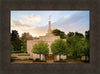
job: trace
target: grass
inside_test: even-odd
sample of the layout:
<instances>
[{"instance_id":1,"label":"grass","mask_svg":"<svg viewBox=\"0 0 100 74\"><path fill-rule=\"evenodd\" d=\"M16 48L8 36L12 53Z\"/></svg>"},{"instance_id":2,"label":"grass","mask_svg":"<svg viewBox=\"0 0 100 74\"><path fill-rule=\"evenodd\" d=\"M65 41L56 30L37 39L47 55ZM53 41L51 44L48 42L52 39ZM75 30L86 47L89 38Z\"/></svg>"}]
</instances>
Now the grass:
<instances>
[{"instance_id":1,"label":"grass","mask_svg":"<svg viewBox=\"0 0 100 74\"><path fill-rule=\"evenodd\" d=\"M16 61L26 61L30 60L34 62L46 62L46 60L42 60L38 59L33 60L33 58L31 58L19 59L11 58L11 62Z\"/></svg>"},{"instance_id":2,"label":"grass","mask_svg":"<svg viewBox=\"0 0 100 74\"><path fill-rule=\"evenodd\" d=\"M11 51L11 53L26 53L28 52L18 51Z\"/></svg>"},{"instance_id":3,"label":"grass","mask_svg":"<svg viewBox=\"0 0 100 74\"><path fill-rule=\"evenodd\" d=\"M72 62L76 61L74 62L79 61L77 62L81 61L80 62L82 61L80 59L66 59L67 63L69 61L74 61Z\"/></svg>"},{"instance_id":4,"label":"grass","mask_svg":"<svg viewBox=\"0 0 100 74\"><path fill-rule=\"evenodd\" d=\"M78 57L68 56L67 59L61 59L58 61L53 61L55 62L59 62L64 63L71 62L75 63L73 62L78 62L89 63L89 61L87 60L82 60ZM32 58L19 59L15 58L17 57L13 57L11 58L11 62L14 61L26 61L30 60L34 62L46 62L46 60L41 60L38 58L35 59L35 60ZM25 56L26 55L27 57L28 53L27 55L25 54L21 54L18 56Z\"/></svg>"},{"instance_id":5,"label":"grass","mask_svg":"<svg viewBox=\"0 0 100 74\"><path fill-rule=\"evenodd\" d=\"M21 51L11 51L11 53L21 53Z\"/></svg>"},{"instance_id":6,"label":"grass","mask_svg":"<svg viewBox=\"0 0 100 74\"><path fill-rule=\"evenodd\" d=\"M63 62L61 63L67 62L65 63L70 62L81 62L88 63L89 61L88 60L84 60L74 59L65 59L65 60L53 61L56 62Z\"/></svg>"},{"instance_id":7,"label":"grass","mask_svg":"<svg viewBox=\"0 0 100 74\"><path fill-rule=\"evenodd\" d=\"M58 61L53 61L56 62L66 62L66 59L61 59Z\"/></svg>"},{"instance_id":8,"label":"grass","mask_svg":"<svg viewBox=\"0 0 100 74\"><path fill-rule=\"evenodd\" d=\"M56 62L81 62L88 63L90 61L86 60L81 60L79 56L78 57L72 56L68 56L67 59L63 59L65 60L61 59L58 61L53 61Z\"/></svg>"},{"instance_id":9,"label":"grass","mask_svg":"<svg viewBox=\"0 0 100 74\"><path fill-rule=\"evenodd\" d=\"M33 60L33 58L31 58L19 59L11 58L11 62L16 61L24 61Z\"/></svg>"}]
</instances>

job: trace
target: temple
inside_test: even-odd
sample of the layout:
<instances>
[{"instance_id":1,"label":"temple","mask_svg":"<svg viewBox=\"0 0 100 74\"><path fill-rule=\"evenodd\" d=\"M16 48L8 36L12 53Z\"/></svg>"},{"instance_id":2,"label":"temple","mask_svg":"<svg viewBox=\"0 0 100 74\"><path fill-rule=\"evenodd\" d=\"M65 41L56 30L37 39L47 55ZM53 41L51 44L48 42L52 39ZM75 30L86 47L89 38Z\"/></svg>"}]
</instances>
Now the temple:
<instances>
[{"instance_id":1,"label":"temple","mask_svg":"<svg viewBox=\"0 0 100 74\"><path fill-rule=\"evenodd\" d=\"M50 22L51 16L49 16L49 19L48 26L49 24L48 28L48 32L45 36L41 36L38 38L33 38L33 40L27 40L27 51L29 55L30 53L30 56L34 59L39 58L39 55L34 53L32 53L32 49L34 44L37 43L39 42L37 41L43 40L43 41L48 43L49 47L49 54L47 55L43 55L41 56L41 60L59 60L59 55L53 55L51 51L51 47L50 47L53 41L57 39L60 39L60 36L56 36L52 34L51 25L51 20ZM62 59L66 59L66 56L62 55L61 56Z\"/></svg>"}]
</instances>

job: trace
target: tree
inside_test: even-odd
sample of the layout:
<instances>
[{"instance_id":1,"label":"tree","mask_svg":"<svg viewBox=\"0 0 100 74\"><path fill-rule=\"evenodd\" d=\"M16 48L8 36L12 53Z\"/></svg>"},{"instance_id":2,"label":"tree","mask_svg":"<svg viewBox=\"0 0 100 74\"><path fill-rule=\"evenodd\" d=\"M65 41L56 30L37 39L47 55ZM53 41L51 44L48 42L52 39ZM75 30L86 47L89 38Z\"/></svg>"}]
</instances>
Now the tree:
<instances>
[{"instance_id":1,"label":"tree","mask_svg":"<svg viewBox=\"0 0 100 74\"><path fill-rule=\"evenodd\" d=\"M75 48L76 50L77 48L77 56L81 56L79 57L84 56L84 50L85 44L85 40L81 40L77 42Z\"/></svg>"},{"instance_id":2,"label":"tree","mask_svg":"<svg viewBox=\"0 0 100 74\"><path fill-rule=\"evenodd\" d=\"M33 39L32 35L28 34L30 33L25 33L25 31L22 35L21 39L20 37L22 47L26 42L28 40L32 40Z\"/></svg>"},{"instance_id":3,"label":"tree","mask_svg":"<svg viewBox=\"0 0 100 74\"><path fill-rule=\"evenodd\" d=\"M84 47L84 51L85 59L86 61L88 56L89 59L89 42L87 40Z\"/></svg>"},{"instance_id":4,"label":"tree","mask_svg":"<svg viewBox=\"0 0 100 74\"><path fill-rule=\"evenodd\" d=\"M66 35L69 37L74 36L74 32L70 32Z\"/></svg>"},{"instance_id":5,"label":"tree","mask_svg":"<svg viewBox=\"0 0 100 74\"><path fill-rule=\"evenodd\" d=\"M90 58L89 49L89 41L90 35L90 31L88 30L89 31L85 31L85 39L87 43L87 47L86 51L88 51L84 54L89 57L87 58L89 59Z\"/></svg>"},{"instance_id":6,"label":"tree","mask_svg":"<svg viewBox=\"0 0 100 74\"><path fill-rule=\"evenodd\" d=\"M88 30L89 31L85 31L85 39L89 41L89 37L91 37L89 35L90 31Z\"/></svg>"},{"instance_id":7,"label":"tree","mask_svg":"<svg viewBox=\"0 0 100 74\"><path fill-rule=\"evenodd\" d=\"M12 44L10 45L11 49L11 54L14 50L14 48Z\"/></svg>"},{"instance_id":8,"label":"tree","mask_svg":"<svg viewBox=\"0 0 100 74\"><path fill-rule=\"evenodd\" d=\"M88 56L89 58L89 44L88 40L84 38L83 34L79 33L78 34L76 31L75 36L69 37L67 37L67 44L70 50L70 55L77 56L75 57L80 56L80 57L83 56Z\"/></svg>"},{"instance_id":9,"label":"tree","mask_svg":"<svg viewBox=\"0 0 100 74\"><path fill-rule=\"evenodd\" d=\"M25 31L22 35L21 39L23 42L24 43L28 40L32 40L33 38L29 33L25 33Z\"/></svg>"},{"instance_id":10,"label":"tree","mask_svg":"<svg viewBox=\"0 0 100 74\"><path fill-rule=\"evenodd\" d=\"M66 42L65 41L61 39L58 39L54 41L51 45L51 50L54 55L59 55L59 59L61 59L61 55L65 55L66 54L67 55L68 54L67 49L68 51L66 44Z\"/></svg>"},{"instance_id":11,"label":"tree","mask_svg":"<svg viewBox=\"0 0 100 74\"><path fill-rule=\"evenodd\" d=\"M61 36L59 37L63 39L66 38L66 34L64 32L57 29L55 29L51 32L55 35L57 36Z\"/></svg>"},{"instance_id":12,"label":"tree","mask_svg":"<svg viewBox=\"0 0 100 74\"><path fill-rule=\"evenodd\" d=\"M87 56L89 56L89 45L87 41L88 40L82 40L78 42L77 42L76 46L77 50L77 55L80 56L85 56L86 61L87 60Z\"/></svg>"},{"instance_id":13,"label":"tree","mask_svg":"<svg viewBox=\"0 0 100 74\"><path fill-rule=\"evenodd\" d=\"M27 53L25 52L27 52L26 43L24 43L22 47L21 45L21 52Z\"/></svg>"},{"instance_id":14,"label":"tree","mask_svg":"<svg viewBox=\"0 0 100 74\"><path fill-rule=\"evenodd\" d=\"M48 44L41 40L42 41L40 41L37 43L33 45L33 47L32 52L40 55L40 61L41 59L41 54L46 55L50 52L49 51Z\"/></svg>"},{"instance_id":15,"label":"tree","mask_svg":"<svg viewBox=\"0 0 100 74\"><path fill-rule=\"evenodd\" d=\"M75 47L75 45L78 39L76 37L75 39L75 35L74 37L68 37L67 40L67 44L69 47L70 51L70 55L76 56L77 55Z\"/></svg>"},{"instance_id":16,"label":"tree","mask_svg":"<svg viewBox=\"0 0 100 74\"><path fill-rule=\"evenodd\" d=\"M18 31L16 30L12 30L11 36L11 40L12 42L15 38L19 38Z\"/></svg>"},{"instance_id":17,"label":"tree","mask_svg":"<svg viewBox=\"0 0 100 74\"><path fill-rule=\"evenodd\" d=\"M16 30L12 30L11 37L11 44L13 45L14 49L14 51L21 51L21 40L20 40L18 32Z\"/></svg>"},{"instance_id":18,"label":"tree","mask_svg":"<svg viewBox=\"0 0 100 74\"><path fill-rule=\"evenodd\" d=\"M80 41L84 40L79 36L71 36L73 37L68 37L67 40L67 44L70 50L68 51L70 51L70 55L75 56L75 57L79 56L78 53L78 47L77 46L79 42Z\"/></svg>"},{"instance_id":19,"label":"tree","mask_svg":"<svg viewBox=\"0 0 100 74\"><path fill-rule=\"evenodd\" d=\"M66 37L67 41L66 39L67 43L67 44L70 50L68 51L70 51L70 55L77 56L77 48L75 48L76 44L77 44L77 42L83 39L84 39L84 35L80 33L76 32L75 33L71 32L70 31L67 35L67 39Z\"/></svg>"},{"instance_id":20,"label":"tree","mask_svg":"<svg viewBox=\"0 0 100 74\"><path fill-rule=\"evenodd\" d=\"M84 38L84 35L81 33L75 32L75 36L82 38Z\"/></svg>"}]
</instances>

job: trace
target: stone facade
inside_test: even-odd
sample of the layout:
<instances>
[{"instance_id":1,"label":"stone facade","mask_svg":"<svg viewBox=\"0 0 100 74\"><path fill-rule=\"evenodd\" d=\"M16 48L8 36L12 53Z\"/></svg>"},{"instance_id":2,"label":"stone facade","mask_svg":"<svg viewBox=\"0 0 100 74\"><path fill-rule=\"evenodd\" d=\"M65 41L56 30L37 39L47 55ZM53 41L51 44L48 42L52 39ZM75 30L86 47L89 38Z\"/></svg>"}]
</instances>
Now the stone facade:
<instances>
[{"instance_id":1,"label":"stone facade","mask_svg":"<svg viewBox=\"0 0 100 74\"><path fill-rule=\"evenodd\" d=\"M48 32L45 36L41 36L38 38L33 38L33 40L27 40L27 52L31 55L29 56L33 57L33 59L39 58L39 55L37 54L32 53L32 49L34 44L38 43L38 41L43 40L43 41L48 43L49 47L49 54L52 54L51 49L50 47L53 41L57 39L60 39L60 36L56 36L51 33L51 25L50 16L49 18L49 25ZM55 57L55 60L59 60L59 56L57 54ZM66 59L66 56L62 55L61 57L62 59ZM44 55L41 56L42 58L43 61L45 58L45 56ZM65 40L64 39L64 41L65 41Z\"/></svg>"}]
</instances>

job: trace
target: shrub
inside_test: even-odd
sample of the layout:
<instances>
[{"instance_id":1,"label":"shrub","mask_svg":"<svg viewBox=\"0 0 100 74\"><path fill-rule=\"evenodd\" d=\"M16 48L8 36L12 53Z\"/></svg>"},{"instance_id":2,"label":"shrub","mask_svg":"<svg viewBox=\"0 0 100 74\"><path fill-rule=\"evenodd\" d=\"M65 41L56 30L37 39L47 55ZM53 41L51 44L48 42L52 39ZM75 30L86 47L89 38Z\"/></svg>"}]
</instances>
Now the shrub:
<instances>
[{"instance_id":1,"label":"shrub","mask_svg":"<svg viewBox=\"0 0 100 74\"><path fill-rule=\"evenodd\" d=\"M39 58L35 58L37 59L33 60L33 62L46 62L46 60L40 60Z\"/></svg>"},{"instance_id":2,"label":"shrub","mask_svg":"<svg viewBox=\"0 0 100 74\"><path fill-rule=\"evenodd\" d=\"M56 62L66 62L66 59L61 59L57 61L53 61Z\"/></svg>"},{"instance_id":3,"label":"shrub","mask_svg":"<svg viewBox=\"0 0 100 74\"><path fill-rule=\"evenodd\" d=\"M21 51L13 51L10 53L21 53Z\"/></svg>"},{"instance_id":4,"label":"shrub","mask_svg":"<svg viewBox=\"0 0 100 74\"><path fill-rule=\"evenodd\" d=\"M37 61L37 62L42 60L38 59L40 58L36 58L35 61Z\"/></svg>"},{"instance_id":5,"label":"shrub","mask_svg":"<svg viewBox=\"0 0 100 74\"><path fill-rule=\"evenodd\" d=\"M24 43L22 47L21 45L21 52L26 53L27 51L26 43Z\"/></svg>"},{"instance_id":6,"label":"shrub","mask_svg":"<svg viewBox=\"0 0 100 74\"><path fill-rule=\"evenodd\" d=\"M11 58L11 62L15 61L15 59Z\"/></svg>"},{"instance_id":7,"label":"shrub","mask_svg":"<svg viewBox=\"0 0 100 74\"><path fill-rule=\"evenodd\" d=\"M19 59L11 58L11 62L16 61L22 61L33 60L33 58L31 58Z\"/></svg>"},{"instance_id":8,"label":"shrub","mask_svg":"<svg viewBox=\"0 0 100 74\"><path fill-rule=\"evenodd\" d=\"M33 60L33 58L29 58L29 60Z\"/></svg>"}]
</instances>

